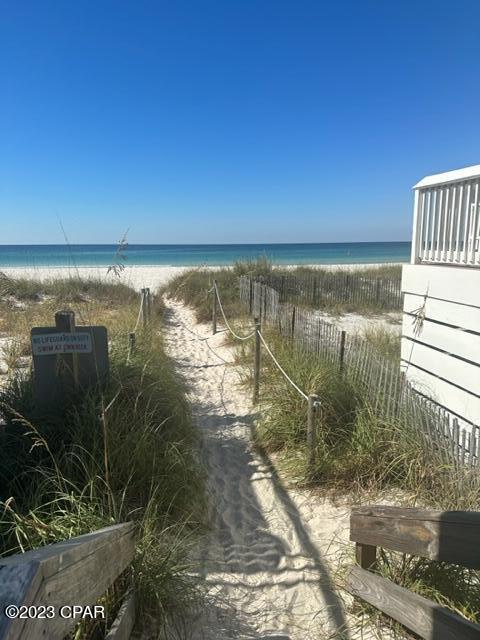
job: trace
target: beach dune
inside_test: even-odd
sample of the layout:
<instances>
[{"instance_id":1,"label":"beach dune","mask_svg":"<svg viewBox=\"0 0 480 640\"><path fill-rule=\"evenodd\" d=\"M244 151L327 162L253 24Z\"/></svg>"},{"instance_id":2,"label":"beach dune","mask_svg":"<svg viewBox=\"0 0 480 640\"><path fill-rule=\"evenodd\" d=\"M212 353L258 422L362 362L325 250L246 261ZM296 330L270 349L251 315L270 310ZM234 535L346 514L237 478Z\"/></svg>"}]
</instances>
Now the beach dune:
<instances>
[{"instance_id":1,"label":"beach dune","mask_svg":"<svg viewBox=\"0 0 480 640\"><path fill-rule=\"evenodd\" d=\"M23 278L36 279L40 281L56 278L78 277L85 278L98 278L104 280L119 281L137 290L145 287L149 287L154 290L162 286L174 277L186 271L198 267L192 266L136 265L127 265L118 277L112 272L108 273L108 267L104 266L81 267L67 266L25 267L1 267L0 272L12 278ZM298 265L322 269L336 269L355 270L382 266L382 264L372 263L348 264ZM199 265L198 268L211 269L218 269L218 266L205 266ZM282 268L295 268L297 265L281 265Z\"/></svg>"}]
</instances>

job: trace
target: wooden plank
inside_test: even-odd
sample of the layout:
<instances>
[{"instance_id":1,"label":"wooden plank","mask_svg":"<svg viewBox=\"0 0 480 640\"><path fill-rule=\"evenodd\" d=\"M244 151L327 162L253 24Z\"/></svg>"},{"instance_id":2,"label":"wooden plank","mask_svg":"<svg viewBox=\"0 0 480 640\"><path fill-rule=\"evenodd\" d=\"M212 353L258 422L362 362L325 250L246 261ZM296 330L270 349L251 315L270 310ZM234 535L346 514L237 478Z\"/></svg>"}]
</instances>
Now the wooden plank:
<instances>
[{"instance_id":1,"label":"wooden plank","mask_svg":"<svg viewBox=\"0 0 480 640\"><path fill-rule=\"evenodd\" d=\"M470 622L445 608L425 598L407 590L382 577L353 565L347 573L347 590L356 597L361 598L421 637L427 640L477 640L480 636L480 626Z\"/></svg>"},{"instance_id":2,"label":"wooden plank","mask_svg":"<svg viewBox=\"0 0 480 640\"><path fill-rule=\"evenodd\" d=\"M126 596L122 604L115 620L105 638L105 640L129 640L135 623L135 595L133 591L130 591Z\"/></svg>"},{"instance_id":3,"label":"wooden plank","mask_svg":"<svg viewBox=\"0 0 480 640\"><path fill-rule=\"evenodd\" d=\"M406 293L404 299L404 312L412 314L416 312L425 304L425 315L427 319L435 320L471 331L480 333L480 307L472 306L467 306L450 301L438 300L429 296L425 303L424 296L410 293Z\"/></svg>"},{"instance_id":4,"label":"wooden plank","mask_svg":"<svg viewBox=\"0 0 480 640\"><path fill-rule=\"evenodd\" d=\"M479 379L480 381L480 366L470 363L416 342L408 340L402 340L401 351L401 358L406 362L410 362L434 375L444 378L456 385L470 392L475 395L480 396ZM435 389L432 389L433 394L432 396L435 400ZM424 395L431 395L429 392Z\"/></svg>"},{"instance_id":5,"label":"wooden plank","mask_svg":"<svg viewBox=\"0 0 480 640\"><path fill-rule=\"evenodd\" d=\"M16 638L20 636L26 621L19 619L13 621L7 618L4 614L5 607L12 604L19 606L21 604L26 602L30 603L36 601L36 597L42 581L42 576L39 562L35 561L32 561L21 564L0 564L0 639L9 638ZM0 562L4 562L3 558Z\"/></svg>"},{"instance_id":6,"label":"wooden plank","mask_svg":"<svg viewBox=\"0 0 480 640\"><path fill-rule=\"evenodd\" d=\"M416 331L413 323L415 318L405 313L403 317L402 337L412 340L419 341L440 349L454 355L462 357L480 364L480 333L474 334L465 331L461 329L443 325L425 319L420 329Z\"/></svg>"},{"instance_id":7,"label":"wooden plank","mask_svg":"<svg viewBox=\"0 0 480 640\"><path fill-rule=\"evenodd\" d=\"M119 538L133 532L134 524L129 522L110 526L61 542L41 547L22 554L18 554L0 559L1 565L17 565L37 561L41 564L44 578L77 562L94 551L101 541L107 540L111 545Z\"/></svg>"},{"instance_id":8,"label":"wooden plank","mask_svg":"<svg viewBox=\"0 0 480 640\"><path fill-rule=\"evenodd\" d=\"M356 508L352 511L350 522L350 540L358 543L382 547L435 560L449 562L471 568L480 568L480 547L478 543L480 536L480 513L455 511L451 512L430 511L417 509L406 509L391 507L376 506Z\"/></svg>"},{"instance_id":9,"label":"wooden plank","mask_svg":"<svg viewBox=\"0 0 480 640\"><path fill-rule=\"evenodd\" d=\"M18 606L39 604L57 607L64 605L92 605L107 589L132 560L134 552L134 527L132 522L113 526L60 543L55 544L2 560L0 579L6 572L21 575L25 566L34 566L36 570L30 586L21 581L17 581L18 589L13 590L11 583L6 583L2 580L0 584L1 599ZM53 640L62 638L77 622L57 616L53 619L45 620L8 620L4 626L2 640L13 640L19 638L26 640L47 637Z\"/></svg>"}]
</instances>

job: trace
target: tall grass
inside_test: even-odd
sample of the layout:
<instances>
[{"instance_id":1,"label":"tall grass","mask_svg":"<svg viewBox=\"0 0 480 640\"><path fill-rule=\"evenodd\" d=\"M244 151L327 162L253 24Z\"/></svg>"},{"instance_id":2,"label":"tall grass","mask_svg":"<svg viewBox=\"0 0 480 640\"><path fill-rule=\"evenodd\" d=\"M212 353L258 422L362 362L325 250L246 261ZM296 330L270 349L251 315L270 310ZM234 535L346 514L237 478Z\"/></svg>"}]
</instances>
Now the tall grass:
<instances>
[{"instance_id":1,"label":"tall grass","mask_svg":"<svg viewBox=\"0 0 480 640\"><path fill-rule=\"evenodd\" d=\"M161 334L161 304L156 302L153 327L138 334L135 354L127 361L127 334L134 327L138 311L138 294L122 285L75 281L73 289L64 296L60 285L54 287L55 299L28 303L27 309L12 309L7 300L0 309L4 330L24 339L31 323L52 325L52 311L82 290L89 300L71 303L81 322L106 324L109 330L111 372L106 390L92 389L57 413L42 414L33 402L31 373L29 369L15 371L0 392L0 415L6 423L0 431L0 551L2 555L24 551L94 530L110 524L132 520L137 524L137 544L132 576L140 609L139 618L159 621L169 615L179 615L197 596L196 587L188 577L189 550L203 529L206 504L202 470L197 459L196 440L185 395L185 386L165 352ZM83 637L90 637L95 630L87 628ZM30 290L39 292L38 283L33 283ZM19 297L15 282L11 295ZM24 322L17 321L26 314Z\"/></svg>"},{"instance_id":2,"label":"tall grass","mask_svg":"<svg viewBox=\"0 0 480 640\"><path fill-rule=\"evenodd\" d=\"M377 325L373 326L367 327L360 333L360 337L367 341L381 356L389 360L399 363L401 354L401 336L400 332L392 330L391 328L383 325Z\"/></svg>"},{"instance_id":3,"label":"tall grass","mask_svg":"<svg viewBox=\"0 0 480 640\"><path fill-rule=\"evenodd\" d=\"M227 316L232 317L244 314L244 309L239 298L239 278L243 275L268 275L273 268L270 262L264 258L258 258L257 260L236 262L232 267L222 267L213 269L199 268L189 270L175 277L163 288L163 292L170 297L180 300L194 309L198 322L205 322L212 318L212 296L211 289L216 279L221 294L223 307Z\"/></svg>"}]
</instances>

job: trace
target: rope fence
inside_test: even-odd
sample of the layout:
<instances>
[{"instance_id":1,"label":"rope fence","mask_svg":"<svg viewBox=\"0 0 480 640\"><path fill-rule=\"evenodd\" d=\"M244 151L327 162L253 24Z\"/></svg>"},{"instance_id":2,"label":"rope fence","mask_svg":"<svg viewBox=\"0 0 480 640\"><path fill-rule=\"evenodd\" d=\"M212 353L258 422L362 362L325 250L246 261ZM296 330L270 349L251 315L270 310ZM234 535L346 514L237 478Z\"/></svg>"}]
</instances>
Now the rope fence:
<instances>
[{"instance_id":1,"label":"rope fence","mask_svg":"<svg viewBox=\"0 0 480 640\"><path fill-rule=\"evenodd\" d=\"M141 320L143 320L143 325L145 329L151 321L152 315L152 297L150 288L142 288L140 295L140 303L136 323L133 331L129 332L128 337L127 365L131 362L131 358L135 352L136 342L136 337L140 324Z\"/></svg>"},{"instance_id":2,"label":"rope fence","mask_svg":"<svg viewBox=\"0 0 480 640\"><path fill-rule=\"evenodd\" d=\"M320 399L317 395L313 394L308 395L293 381L279 362L262 334L260 320L255 318L255 329L247 335L241 336L233 330L226 316L217 283L215 280L213 286L210 292L214 293L212 307L212 333L214 336L217 331L217 303L220 310L224 322L227 329L234 338L241 341L245 341L255 338L254 361L254 375L253 398L254 405L258 402L259 396L261 361L261 344L275 365L284 378L291 386L307 403L307 442L309 453L309 463L312 465L315 461L315 446L316 436L315 421L316 415L321 407L321 403Z\"/></svg>"}]
</instances>

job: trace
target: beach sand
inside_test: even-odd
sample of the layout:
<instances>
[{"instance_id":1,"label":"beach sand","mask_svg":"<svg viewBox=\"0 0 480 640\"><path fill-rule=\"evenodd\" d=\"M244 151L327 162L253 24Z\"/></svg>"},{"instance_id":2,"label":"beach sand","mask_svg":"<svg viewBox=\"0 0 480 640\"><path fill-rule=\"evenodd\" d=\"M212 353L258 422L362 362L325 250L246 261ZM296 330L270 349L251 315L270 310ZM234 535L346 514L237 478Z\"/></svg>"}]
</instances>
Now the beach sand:
<instances>
[{"instance_id":1,"label":"beach sand","mask_svg":"<svg viewBox=\"0 0 480 640\"><path fill-rule=\"evenodd\" d=\"M207 586L206 603L188 625L186 637L192 640L218 640L255 638L285 640L316 640L345 637L366 639L374 637L371 630L352 629L353 620L349 611L352 598L339 588L338 566L354 551L348 540L350 505L347 498L337 504L310 491L287 486L268 457L253 446L252 431L256 411L252 404L251 391L240 384L242 372L234 363L234 347L225 344L223 329L212 337L210 324L196 324L194 312L181 303L167 299L166 325L164 332L167 348L188 384L194 422L201 438L201 455L207 470L211 509L211 532L200 546L195 558L200 567L195 575Z\"/></svg>"},{"instance_id":2,"label":"beach sand","mask_svg":"<svg viewBox=\"0 0 480 640\"><path fill-rule=\"evenodd\" d=\"M150 287L153 291L165 284L175 276L195 267L196 266L157 266L127 265L119 277L111 273L107 275L107 267L71 267L67 266L49 267L1 267L0 271L11 278L29 278L41 280L70 277L97 278L122 282L138 290L144 287ZM307 266L322 269L333 269L358 270L383 266L379 264L341 264L339 265L277 265L283 268L293 269L297 266ZM206 269L215 269L219 267L205 266Z\"/></svg>"}]
</instances>

